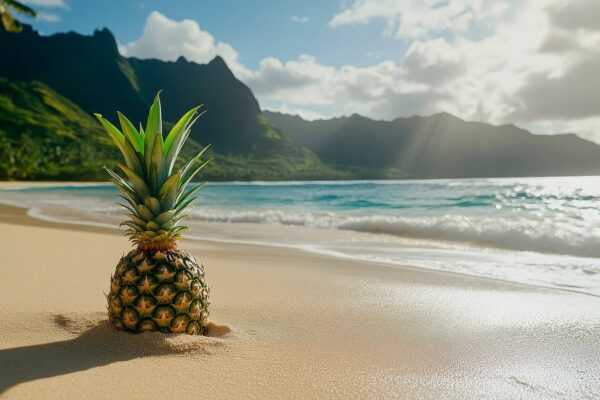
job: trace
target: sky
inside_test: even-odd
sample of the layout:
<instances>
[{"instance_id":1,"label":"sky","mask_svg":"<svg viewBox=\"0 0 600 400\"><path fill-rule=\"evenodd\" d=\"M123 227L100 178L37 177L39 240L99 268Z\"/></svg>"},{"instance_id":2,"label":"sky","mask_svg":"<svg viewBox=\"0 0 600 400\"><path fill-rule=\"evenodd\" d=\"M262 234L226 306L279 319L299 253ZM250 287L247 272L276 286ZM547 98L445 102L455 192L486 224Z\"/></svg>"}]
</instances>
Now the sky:
<instances>
[{"instance_id":1,"label":"sky","mask_svg":"<svg viewBox=\"0 0 600 400\"><path fill-rule=\"evenodd\" d=\"M237 77L252 89L262 108L299 115L308 119L326 118L357 113L376 119L391 120L398 117L449 112L463 119L498 124L512 123L536 133L573 132L600 143L600 0L309 0L299 1L277 0L156 0L152 1L122 0L26 0L28 4L40 12L38 19L28 22L45 35L69 30L91 35L95 29L107 27L114 33L122 55L175 61L181 55L192 61L205 64L217 55L222 56Z\"/></svg>"}]
</instances>

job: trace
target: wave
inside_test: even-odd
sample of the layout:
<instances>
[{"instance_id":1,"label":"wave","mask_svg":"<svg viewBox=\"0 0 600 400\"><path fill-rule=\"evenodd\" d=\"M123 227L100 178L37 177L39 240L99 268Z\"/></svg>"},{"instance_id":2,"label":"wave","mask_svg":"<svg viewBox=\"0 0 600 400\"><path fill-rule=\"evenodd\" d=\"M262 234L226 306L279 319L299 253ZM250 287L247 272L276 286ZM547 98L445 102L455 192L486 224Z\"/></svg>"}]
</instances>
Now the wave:
<instances>
[{"instance_id":1,"label":"wave","mask_svg":"<svg viewBox=\"0 0 600 400\"><path fill-rule=\"evenodd\" d=\"M372 206L374 202L355 204L351 208L322 210L315 200L321 196L321 201L342 204L355 197L322 192L309 195L313 203L281 207L276 205L282 198L259 203L250 201L246 205L212 204L192 208L191 235L185 235L188 239L292 248L325 255L394 265L411 266L581 292L596 295L600 294L600 249L597 245L600 238L600 228L595 228L599 219L597 209L575 213L566 212L564 205L559 210L511 211L491 209L456 208L452 205L460 200L485 201L488 196L445 196L450 201L440 205L440 211L422 210L389 211ZM13 193L0 196L0 202L27 208L29 215L35 218L55 222L98 226L117 229L122 212L106 194L96 192L91 196L49 192L45 193ZM274 229L270 224L312 228L287 230ZM232 223L231 230L221 226L209 226L205 221ZM258 224L242 228L241 223ZM380 196L382 203L390 198L385 196ZM402 238L407 240L393 240L392 237ZM280 208L266 209L267 205ZM581 203L572 206L583 208Z\"/></svg>"},{"instance_id":2,"label":"wave","mask_svg":"<svg viewBox=\"0 0 600 400\"><path fill-rule=\"evenodd\" d=\"M324 229L334 229L376 234L392 235L397 237L441 241L469 243L485 247L522 251L527 251L562 254L585 257L600 257L600 247L598 243L600 236L597 232L579 224L559 222L542 216L534 217L479 217L459 215L417 216L404 217L381 215L346 215L330 212L311 212L307 213L276 210L258 211L254 210L236 211L209 209L198 210L193 209L193 219L210 222L276 224Z\"/></svg>"},{"instance_id":3,"label":"wave","mask_svg":"<svg viewBox=\"0 0 600 400\"><path fill-rule=\"evenodd\" d=\"M425 217L391 218L378 216L357 218L339 224L336 228L347 230L372 233L386 234L403 237L449 241L468 242L488 247L494 247L522 251L529 251L553 253L587 257L600 257L600 249L597 244L600 238L584 232L573 232L571 227L567 228L542 220L538 221L524 218L479 218L460 216L446 216L440 217Z\"/></svg>"},{"instance_id":4,"label":"wave","mask_svg":"<svg viewBox=\"0 0 600 400\"><path fill-rule=\"evenodd\" d=\"M287 185L291 183L262 183L214 184L217 188L206 192L205 203L190 211L196 220L233 223L275 224L389 235L398 237L476 245L480 247L539 252L589 257L600 257L600 228L595 227L600 219L600 210L597 206L598 192L589 184L585 189L559 190L552 185L533 194L518 186L507 188L498 184L473 193L465 188L465 180L461 180L463 186L459 190L431 189L431 183L404 182L396 188L378 190L349 188L353 185L379 185L379 181L327 182L293 182L294 185L336 184L345 186L337 189L309 188L279 188L268 191L241 188L240 185ZM32 214L57 215L52 210L74 209L77 213L70 218L81 220L90 219L100 222L119 216L121 211L113 204L114 188L102 185L100 191L97 186L41 189L32 193L19 191L3 192L1 202L32 208ZM537 201L511 201L514 196L533 196ZM468 182L468 185L485 183L489 185L489 180ZM228 196L232 197L231 202L222 202ZM410 185L418 186L408 191Z\"/></svg>"}]
</instances>

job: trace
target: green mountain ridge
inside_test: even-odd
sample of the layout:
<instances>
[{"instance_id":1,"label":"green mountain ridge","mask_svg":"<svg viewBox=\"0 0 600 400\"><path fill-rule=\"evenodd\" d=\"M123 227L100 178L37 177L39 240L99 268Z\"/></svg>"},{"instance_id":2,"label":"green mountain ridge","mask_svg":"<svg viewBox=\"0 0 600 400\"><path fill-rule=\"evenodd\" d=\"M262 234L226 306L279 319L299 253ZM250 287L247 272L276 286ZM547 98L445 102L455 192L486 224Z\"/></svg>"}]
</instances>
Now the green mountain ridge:
<instances>
[{"instance_id":1,"label":"green mountain ridge","mask_svg":"<svg viewBox=\"0 0 600 400\"><path fill-rule=\"evenodd\" d=\"M426 117L416 116L388 121L377 121L355 114L351 116L325 120L307 121L297 116L265 111L265 115L297 143L313 151L323 162L345 169L371 170L375 175L389 169L406 177L422 179L437 178L544 176L600 175L600 146L571 134L547 135L536 135L512 125L495 126L477 122L467 122L447 113L441 113Z\"/></svg>"},{"instance_id":2,"label":"green mountain ridge","mask_svg":"<svg viewBox=\"0 0 600 400\"><path fill-rule=\"evenodd\" d=\"M101 166L113 156L114 152L95 120L76 105L43 83L37 82L11 82L0 76L0 179L98 179Z\"/></svg>"},{"instance_id":3,"label":"green mountain ridge","mask_svg":"<svg viewBox=\"0 0 600 400\"><path fill-rule=\"evenodd\" d=\"M116 110L121 111L135 123L145 120L148 108L157 91L162 90L163 112L166 129L188 109L203 102L205 112L191 133L191 147L212 144L215 160L206 170L204 177L213 180L262 180L348 178L349 174L325 165L310 151L294 143L264 117L250 89L235 78L223 60L219 57L204 65L189 62L182 58L174 62L128 58L120 56L114 36L107 29L97 30L91 37L71 32L44 37L25 25L21 33L13 34L0 30L0 53L4 56L0 66L0 77L4 77L2 85L8 86L13 84L21 89L17 92L6 90L7 106L0 112L9 113L8 103L20 103L20 107L11 111L22 116L33 110L42 114L36 129L32 131L24 124L16 126L10 125L8 119L0 121L0 125L10 146L2 151L15 153L22 137L37 144L37 153L40 158L49 160L52 147L42 146L48 139L66 132L73 142L85 143L84 148L94 148L103 142L96 135L104 135L90 118L91 113L97 112L116 122ZM54 158L53 163L38 163L37 172L20 173L13 168L4 167L0 174L5 179L44 179L48 177L70 179L105 179L101 173L91 174L87 169L80 175L61 175L67 166L58 167ZM51 121L50 109L42 106L45 102L34 89L34 85L41 85L64 103L69 103L68 111L80 115L79 125L60 130ZM118 158L114 151L106 153L103 148L98 148L98 163L110 163ZM58 147L73 145L67 138L63 138ZM44 167L54 171L46 173L40 170ZM14 160L14 154L6 156ZM79 169L73 165L74 173ZM78 135L83 130L86 134Z\"/></svg>"},{"instance_id":4,"label":"green mountain ridge","mask_svg":"<svg viewBox=\"0 0 600 400\"><path fill-rule=\"evenodd\" d=\"M104 165L113 166L118 156L96 120L76 105L41 82L12 82L0 76L0 179L73 180L105 180L106 176L100 169ZM266 127L266 134L290 145L290 151L285 155L274 155L264 158L255 158L251 156L213 155L216 159L206 169L205 178L212 180L250 180L257 176L267 180L275 180L284 177L296 177L300 179L314 179L319 173L341 178L347 177L337 171L323 167L319 160L309 151L294 145L270 124L267 118L260 116L261 123ZM191 139L189 144L183 151L182 158L189 158L202 147Z\"/></svg>"},{"instance_id":5,"label":"green mountain ridge","mask_svg":"<svg viewBox=\"0 0 600 400\"><path fill-rule=\"evenodd\" d=\"M249 88L235 77L221 57L216 57L207 64L198 64L181 57L173 62L122 57L119 53L114 36L107 29L97 30L90 36L69 32L44 37L25 24L22 33L14 34L0 30L0 179L34 179L105 180L99 166L113 163L119 158L90 114L97 112L116 123L116 110L120 111L135 123L145 121L148 108L156 92L162 89L163 113L166 131L187 110L203 102L206 112L194 127L184 156L210 143L214 161L204 170L203 179L220 180L401 179L574 175L600 175L600 146L573 135L535 135L511 125L499 126L465 121L446 113L426 117L416 116L388 121L376 121L359 115L308 122L299 117L261 110L258 102Z\"/></svg>"}]
</instances>

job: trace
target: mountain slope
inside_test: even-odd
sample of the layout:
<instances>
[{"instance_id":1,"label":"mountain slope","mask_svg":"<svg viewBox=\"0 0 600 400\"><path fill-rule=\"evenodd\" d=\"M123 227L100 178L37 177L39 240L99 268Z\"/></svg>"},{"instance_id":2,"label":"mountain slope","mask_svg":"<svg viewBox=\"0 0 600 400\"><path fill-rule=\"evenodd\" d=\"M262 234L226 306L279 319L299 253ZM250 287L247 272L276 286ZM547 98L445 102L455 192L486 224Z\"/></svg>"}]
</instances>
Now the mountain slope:
<instances>
[{"instance_id":1,"label":"mountain slope","mask_svg":"<svg viewBox=\"0 0 600 400\"><path fill-rule=\"evenodd\" d=\"M198 105L199 101L204 104L203 109L208 111L199 122L203 134L191 136L203 143L211 143L224 153L232 153L243 154L261 150L273 144L265 134L266 130L258 118L261 113L258 103L249 88L236 79L223 60L218 56L208 64L202 65L186 61L182 56L177 62L165 62L157 60L141 60L133 58L129 60L139 83L140 93L145 102L150 103L157 91L163 89L162 97L165 105L164 118L170 121L176 121L182 110L186 110Z\"/></svg>"},{"instance_id":2,"label":"mountain slope","mask_svg":"<svg viewBox=\"0 0 600 400\"><path fill-rule=\"evenodd\" d=\"M17 35L4 32L0 28L0 52L4 58L0 66L0 74L12 80L35 80L43 82L75 103L90 114L97 112L114 119L116 109L127 115L133 122L144 122L148 108L157 92L162 89L164 120L173 123L186 111L199 104L205 104L206 114L192 133L192 138L201 143L211 143L218 152L225 154L229 153L246 154L271 143L264 136L268 130L258 120L261 111L250 89L237 80L219 56L206 66L188 62L181 58L176 62L166 62L155 60L128 59L120 55L113 35L106 29L95 31L91 37L73 33L62 33L45 37L25 26L23 32Z\"/></svg>"},{"instance_id":3,"label":"mountain slope","mask_svg":"<svg viewBox=\"0 0 600 400\"><path fill-rule=\"evenodd\" d=\"M0 179L97 179L101 177L101 165L117 155L105 139L105 135L91 117L77 106L47 86L39 82L12 82L0 77Z\"/></svg>"},{"instance_id":4,"label":"mountain slope","mask_svg":"<svg viewBox=\"0 0 600 400\"><path fill-rule=\"evenodd\" d=\"M126 59L119 55L114 37L107 29L94 32L93 36L84 36L72 32L43 36L36 32L28 25L24 25L23 31L18 34L8 33L0 28L0 53L2 57L0 64L0 75L12 80L39 81L44 83L71 100L89 113L96 112L107 115L113 115L117 104L129 113L135 121L142 118L147 106L137 93L135 76Z\"/></svg>"},{"instance_id":5,"label":"mountain slope","mask_svg":"<svg viewBox=\"0 0 600 400\"><path fill-rule=\"evenodd\" d=\"M264 113L278 127L285 131L293 140L315 152L323 161L344 167L365 168L375 177L386 169L394 170L397 177L432 178L577 175L600 175L600 146L573 135L535 135L513 126L493 126L488 124L464 121L446 113L425 117L399 118L393 121L376 121L356 115L328 120L306 121L296 116L270 112Z\"/></svg>"},{"instance_id":6,"label":"mountain slope","mask_svg":"<svg viewBox=\"0 0 600 400\"><path fill-rule=\"evenodd\" d=\"M400 118L390 122L371 120L358 115L311 122L283 114L262 112L251 90L236 78L219 56L204 66L182 59L172 62L123 58L120 54L113 36L106 28L88 36L72 33L42 36L26 25L20 34L9 34L0 29L0 74L3 99L0 103L0 178L102 179L98 165L113 162L117 155L105 148L105 139L90 116L92 112L99 112L116 122L115 110L123 112L134 122L144 122L148 107L157 91L163 89L165 129L169 129L179 116L193 106L203 103L207 112L197 123L192 131L191 149L212 143L215 159L203 177L214 180L264 180L378 178L429 178L574 175L600 174L600 147L572 135L538 136L512 126L496 126L464 121L445 113L427 117Z\"/></svg>"},{"instance_id":7,"label":"mountain slope","mask_svg":"<svg viewBox=\"0 0 600 400\"><path fill-rule=\"evenodd\" d=\"M148 108L158 90L163 89L163 111L166 130L190 108L203 103L206 114L200 118L192 130L191 137L197 144L213 144L214 163L206 171L204 176L215 180L228 179L319 179L349 176L325 165L311 152L293 142L264 117L255 98L249 88L235 78L223 60L219 56L207 65L200 65L181 58L176 62L124 58L118 53L116 41L108 29L96 31L91 37L73 33L63 33L45 37L25 26L23 32L17 35L0 30L0 53L3 57L0 67L0 75L12 81L20 81L27 85L32 81L39 81L88 113L99 112L116 123L116 110L123 112L135 123L144 122ZM39 136L33 135L32 140L37 140Z\"/></svg>"}]
</instances>

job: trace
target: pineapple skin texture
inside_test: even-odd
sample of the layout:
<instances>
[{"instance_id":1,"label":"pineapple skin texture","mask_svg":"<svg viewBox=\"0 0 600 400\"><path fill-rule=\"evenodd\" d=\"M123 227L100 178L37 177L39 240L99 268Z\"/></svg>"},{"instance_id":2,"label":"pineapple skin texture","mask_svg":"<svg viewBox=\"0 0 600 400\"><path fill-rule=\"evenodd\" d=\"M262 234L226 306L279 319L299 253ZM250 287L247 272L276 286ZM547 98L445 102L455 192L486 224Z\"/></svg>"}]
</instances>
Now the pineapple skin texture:
<instances>
[{"instance_id":1,"label":"pineapple skin texture","mask_svg":"<svg viewBox=\"0 0 600 400\"><path fill-rule=\"evenodd\" d=\"M186 252L176 249L158 251L135 249L121 258L111 279L110 293L107 295L109 320L117 330L137 333L159 331L165 333L186 333L192 335L202 335L205 331L208 323L209 307L209 290L204 277L204 267Z\"/></svg>"}]
</instances>

